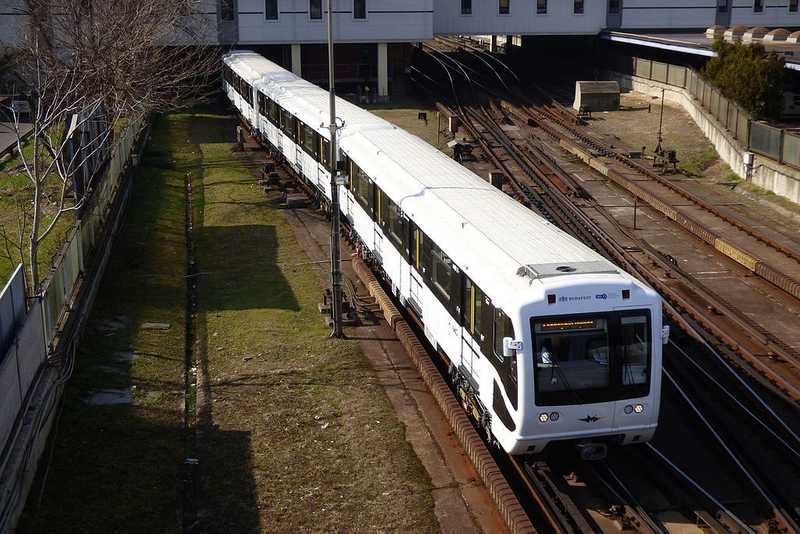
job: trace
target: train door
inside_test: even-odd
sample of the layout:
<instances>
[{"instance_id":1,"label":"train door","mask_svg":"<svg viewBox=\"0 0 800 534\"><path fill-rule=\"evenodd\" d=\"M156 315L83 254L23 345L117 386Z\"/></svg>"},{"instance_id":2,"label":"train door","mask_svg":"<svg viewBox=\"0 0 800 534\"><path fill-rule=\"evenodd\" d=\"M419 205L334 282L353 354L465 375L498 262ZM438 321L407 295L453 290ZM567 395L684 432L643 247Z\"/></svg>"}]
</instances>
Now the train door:
<instances>
[{"instance_id":1,"label":"train door","mask_svg":"<svg viewBox=\"0 0 800 534\"><path fill-rule=\"evenodd\" d=\"M382 212L384 208L382 200L383 196L373 181L371 185L374 210L373 215L373 232L374 254L380 264L382 264L384 259L383 244L383 234L380 227L379 221L381 221L383 213Z\"/></svg>"},{"instance_id":2,"label":"train door","mask_svg":"<svg viewBox=\"0 0 800 534\"><path fill-rule=\"evenodd\" d=\"M409 227L410 241L409 262L411 266L409 276L409 303L421 320L423 320L422 303L423 289L421 271L421 243L422 235L420 230L411 221Z\"/></svg>"},{"instance_id":3,"label":"train door","mask_svg":"<svg viewBox=\"0 0 800 534\"><path fill-rule=\"evenodd\" d=\"M486 347L490 346L491 328L491 302L476 284L465 275L464 280L463 314L462 341L462 356L465 366L476 379L480 371L481 354L487 354Z\"/></svg>"}]
</instances>

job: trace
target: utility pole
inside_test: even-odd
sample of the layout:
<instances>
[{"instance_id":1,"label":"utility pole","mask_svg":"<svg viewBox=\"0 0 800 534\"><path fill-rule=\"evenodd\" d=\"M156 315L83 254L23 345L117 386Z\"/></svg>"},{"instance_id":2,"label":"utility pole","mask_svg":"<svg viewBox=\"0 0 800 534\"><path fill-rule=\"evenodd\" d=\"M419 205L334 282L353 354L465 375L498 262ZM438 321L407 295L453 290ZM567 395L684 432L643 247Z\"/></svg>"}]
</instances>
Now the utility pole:
<instances>
[{"instance_id":1,"label":"utility pole","mask_svg":"<svg viewBox=\"0 0 800 534\"><path fill-rule=\"evenodd\" d=\"M328 12L327 28L329 75L330 107L330 155L329 159L331 168L330 174L331 196L331 291L332 298L331 315L333 323L331 337L338 338L343 337L342 320L342 294L340 248L340 215L338 181L337 142L337 127L335 105L334 60L333 35L333 21L332 0L327 0Z\"/></svg>"}]
</instances>

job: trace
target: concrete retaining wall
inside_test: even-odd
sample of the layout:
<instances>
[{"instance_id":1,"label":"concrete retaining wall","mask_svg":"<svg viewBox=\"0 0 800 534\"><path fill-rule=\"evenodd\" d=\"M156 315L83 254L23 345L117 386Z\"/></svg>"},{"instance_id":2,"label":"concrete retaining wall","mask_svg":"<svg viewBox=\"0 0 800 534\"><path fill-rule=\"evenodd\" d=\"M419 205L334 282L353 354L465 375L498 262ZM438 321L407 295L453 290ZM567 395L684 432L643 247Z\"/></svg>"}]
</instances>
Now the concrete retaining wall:
<instances>
[{"instance_id":1,"label":"concrete retaining wall","mask_svg":"<svg viewBox=\"0 0 800 534\"><path fill-rule=\"evenodd\" d=\"M665 100L681 106L692 118L715 148L722 160L726 162L739 177L746 179L747 175L744 163L744 153L748 151L709 113L685 89L629 75L611 72L610 77L618 81L622 89L635 91L646 95L660 97L662 89L665 89ZM789 199L800 204L800 171L780 164L775 161L756 154L751 180L753 184Z\"/></svg>"}]
</instances>

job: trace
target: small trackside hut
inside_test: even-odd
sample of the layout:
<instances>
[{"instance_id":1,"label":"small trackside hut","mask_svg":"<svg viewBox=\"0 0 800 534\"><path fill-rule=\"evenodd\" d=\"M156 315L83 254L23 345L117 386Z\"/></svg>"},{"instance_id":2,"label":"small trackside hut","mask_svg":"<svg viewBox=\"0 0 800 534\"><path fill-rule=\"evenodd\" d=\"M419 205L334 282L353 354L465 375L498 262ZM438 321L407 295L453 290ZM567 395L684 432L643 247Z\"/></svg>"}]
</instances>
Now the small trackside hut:
<instances>
[{"instance_id":1,"label":"small trackside hut","mask_svg":"<svg viewBox=\"0 0 800 534\"><path fill-rule=\"evenodd\" d=\"M418 315L428 340L450 361L450 375L467 409L494 443L510 454L538 453L554 440L578 443L586 457L601 456L609 444L643 443L651 438L657 426L660 399L662 332L661 299L653 290L420 139L341 99L337 101L340 159L345 162L346 179L341 187L341 211L362 254L379 270L401 304ZM328 162L328 93L254 53L240 50L224 57L224 90L253 132L317 192L320 202L326 205L331 195Z\"/></svg>"}]
</instances>

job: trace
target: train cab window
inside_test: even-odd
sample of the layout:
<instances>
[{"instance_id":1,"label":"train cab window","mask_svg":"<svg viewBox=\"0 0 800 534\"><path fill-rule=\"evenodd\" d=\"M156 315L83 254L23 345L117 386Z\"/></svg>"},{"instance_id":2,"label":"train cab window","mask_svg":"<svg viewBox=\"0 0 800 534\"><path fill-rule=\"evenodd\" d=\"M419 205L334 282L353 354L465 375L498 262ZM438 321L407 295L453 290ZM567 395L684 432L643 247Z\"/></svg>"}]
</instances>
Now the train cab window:
<instances>
[{"instance_id":1,"label":"train cab window","mask_svg":"<svg viewBox=\"0 0 800 534\"><path fill-rule=\"evenodd\" d=\"M493 318L494 318L493 339L493 349L494 353L493 364L498 371L499 376L515 409L517 405L517 394L516 390L517 378L517 356L506 358L503 355L503 339L506 337L514 338L513 326L510 319L502 310L494 309Z\"/></svg>"},{"instance_id":2,"label":"train cab window","mask_svg":"<svg viewBox=\"0 0 800 534\"><path fill-rule=\"evenodd\" d=\"M607 11L610 14L620 14L621 0L608 0L608 4Z\"/></svg>"},{"instance_id":3,"label":"train cab window","mask_svg":"<svg viewBox=\"0 0 800 534\"><path fill-rule=\"evenodd\" d=\"M547 319L532 319L534 334L534 369L537 405L570 404L585 402L609 394L612 383L612 366L609 361L610 347L609 322L606 316L565 316Z\"/></svg>"},{"instance_id":4,"label":"train cab window","mask_svg":"<svg viewBox=\"0 0 800 534\"><path fill-rule=\"evenodd\" d=\"M622 385L638 385L647 383L649 375L649 360L650 340L648 318L642 315L620 316L619 352L621 352L622 380Z\"/></svg>"}]
</instances>

